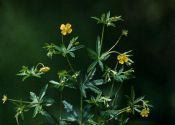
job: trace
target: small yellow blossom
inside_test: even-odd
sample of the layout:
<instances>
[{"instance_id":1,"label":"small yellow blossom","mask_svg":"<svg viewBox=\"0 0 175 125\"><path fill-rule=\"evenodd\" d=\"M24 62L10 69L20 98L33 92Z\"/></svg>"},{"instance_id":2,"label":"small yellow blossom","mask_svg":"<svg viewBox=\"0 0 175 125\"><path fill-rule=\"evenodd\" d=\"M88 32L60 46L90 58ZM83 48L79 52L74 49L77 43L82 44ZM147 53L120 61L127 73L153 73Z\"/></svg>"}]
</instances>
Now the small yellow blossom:
<instances>
[{"instance_id":1,"label":"small yellow blossom","mask_svg":"<svg viewBox=\"0 0 175 125\"><path fill-rule=\"evenodd\" d=\"M128 56L125 54L121 54L117 56L117 59L121 65L122 64L127 63L129 60Z\"/></svg>"},{"instance_id":2,"label":"small yellow blossom","mask_svg":"<svg viewBox=\"0 0 175 125\"><path fill-rule=\"evenodd\" d=\"M60 28L61 32L61 34L65 36L66 35L71 33L72 31L71 24L67 23L65 26L65 24L61 24Z\"/></svg>"},{"instance_id":3,"label":"small yellow blossom","mask_svg":"<svg viewBox=\"0 0 175 125\"><path fill-rule=\"evenodd\" d=\"M127 114L128 113L131 113L132 110L130 106L129 105L126 109Z\"/></svg>"},{"instance_id":4,"label":"small yellow blossom","mask_svg":"<svg viewBox=\"0 0 175 125\"><path fill-rule=\"evenodd\" d=\"M2 102L3 100L3 105L8 99L7 95L3 95Z\"/></svg>"},{"instance_id":5,"label":"small yellow blossom","mask_svg":"<svg viewBox=\"0 0 175 125\"><path fill-rule=\"evenodd\" d=\"M45 66L41 68L40 67L39 72L45 73L49 71L50 69L50 67L45 67Z\"/></svg>"},{"instance_id":6,"label":"small yellow blossom","mask_svg":"<svg viewBox=\"0 0 175 125\"><path fill-rule=\"evenodd\" d=\"M141 110L140 115L143 117L148 117L148 115L150 112L149 113L149 108L145 108Z\"/></svg>"},{"instance_id":7,"label":"small yellow blossom","mask_svg":"<svg viewBox=\"0 0 175 125\"><path fill-rule=\"evenodd\" d=\"M122 34L123 36L127 36L128 34L128 30L122 30Z\"/></svg>"}]
</instances>

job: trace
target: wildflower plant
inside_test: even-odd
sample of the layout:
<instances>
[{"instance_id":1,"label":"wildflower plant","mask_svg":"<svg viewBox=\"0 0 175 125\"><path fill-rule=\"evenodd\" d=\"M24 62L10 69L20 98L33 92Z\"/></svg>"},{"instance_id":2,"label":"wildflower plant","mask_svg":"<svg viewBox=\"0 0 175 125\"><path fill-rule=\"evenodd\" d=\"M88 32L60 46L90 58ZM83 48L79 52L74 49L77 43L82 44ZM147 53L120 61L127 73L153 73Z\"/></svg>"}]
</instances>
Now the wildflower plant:
<instances>
[{"instance_id":1,"label":"wildflower plant","mask_svg":"<svg viewBox=\"0 0 175 125\"><path fill-rule=\"evenodd\" d=\"M45 86L40 91L39 95L33 92L30 92L30 100L28 101L13 99L3 94L2 103L6 103L11 102L14 104L16 113L15 115L16 121L18 125L20 124L19 119L19 115L24 120L24 114L29 111L33 109L33 118L38 115L42 115L47 118L48 122L45 124L62 125L113 125L115 124L122 125L126 124L131 116L137 113L142 117L148 117L150 112L150 105L148 100L145 100L145 97L136 97L133 87L131 87L131 94L126 96L126 102L123 105L118 98L119 96L124 97L118 93L122 90L122 86L126 80L134 78L133 74L134 70L131 65L135 62L131 59L132 55L132 50L121 52L117 51L117 46L123 37L127 37L129 31L125 30L122 30L119 36L113 44L112 47L106 50L103 49L103 44L105 44L104 35L105 32L108 27L116 27L115 23L119 21L123 21L122 16L111 16L109 12L101 15L101 17L93 17L102 28L101 36L97 36L96 45L96 50L88 49L87 48L90 59L93 61L88 67L86 72L84 72L79 69L75 69L70 60L70 58L76 58L76 54L86 47L80 44L77 36L71 38L69 42L65 41L64 37L70 36L73 31L71 23L61 24L60 26L61 42L57 44L50 43L46 43L43 48L46 49L47 53L46 55L50 58L56 58L52 56L59 55L65 58L70 69L68 71L67 69L59 70L57 74L56 73L58 79L49 80L45 82ZM38 63L37 65L30 68L26 66L22 66L22 68L17 75L21 77L23 82L27 79L34 77L38 78L42 78L42 76L53 69L48 66L46 66L42 63ZM79 91L80 98L79 109L74 109L74 106L64 98L63 91L68 88L73 89L75 91ZM59 94L59 98L48 98L49 94L47 91L49 88L53 87L57 90ZM59 115L54 115L49 111L49 107L53 106L58 104L59 110ZM111 55L115 55L114 62L115 62L115 66L107 65L107 61L114 56ZM100 86L105 86L105 89Z\"/></svg>"}]
</instances>

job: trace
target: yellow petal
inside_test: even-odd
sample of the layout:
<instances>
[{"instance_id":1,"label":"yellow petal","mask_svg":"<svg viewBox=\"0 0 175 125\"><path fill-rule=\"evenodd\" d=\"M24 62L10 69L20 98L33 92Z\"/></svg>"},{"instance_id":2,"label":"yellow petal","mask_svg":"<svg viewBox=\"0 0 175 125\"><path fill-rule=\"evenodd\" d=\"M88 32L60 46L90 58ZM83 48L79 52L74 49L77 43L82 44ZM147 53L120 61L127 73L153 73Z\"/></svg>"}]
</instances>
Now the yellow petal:
<instances>
[{"instance_id":1,"label":"yellow petal","mask_svg":"<svg viewBox=\"0 0 175 125\"><path fill-rule=\"evenodd\" d=\"M67 29L71 28L71 24L67 23L66 26Z\"/></svg>"},{"instance_id":2,"label":"yellow petal","mask_svg":"<svg viewBox=\"0 0 175 125\"><path fill-rule=\"evenodd\" d=\"M66 32L70 34L72 31L71 27L70 29L66 30L68 31Z\"/></svg>"},{"instance_id":3,"label":"yellow petal","mask_svg":"<svg viewBox=\"0 0 175 125\"><path fill-rule=\"evenodd\" d=\"M121 64L124 64L124 61L123 60L119 60L120 65Z\"/></svg>"},{"instance_id":4,"label":"yellow petal","mask_svg":"<svg viewBox=\"0 0 175 125\"><path fill-rule=\"evenodd\" d=\"M49 71L51 69L48 67L44 67L40 68L39 72L41 72L45 73Z\"/></svg>"},{"instance_id":5,"label":"yellow petal","mask_svg":"<svg viewBox=\"0 0 175 125\"><path fill-rule=\"evenodd\" d=\"M61 33L62 35L66 35L67 34L66 30L62 30Z\"/></svg>"},{"instance_id":6,"label":"yellow petal","mask_svg":"<svg viewBox=\"0 0 175 125\"><path fill-rule=\"evenodd\" d=\"M66 26L63 24L61 24L60 29L60 30L64 30Z\"/></svg>"},{"instance_id":7,"label":"yellow petal","mask_svg":"<svg viewBox=\"0 0 175 125\"><path fill-rule=\"evenodd\" d=\"M121 55L118 55L117 58L119 61L121 59Z\"/></svg>"}]
</instances>

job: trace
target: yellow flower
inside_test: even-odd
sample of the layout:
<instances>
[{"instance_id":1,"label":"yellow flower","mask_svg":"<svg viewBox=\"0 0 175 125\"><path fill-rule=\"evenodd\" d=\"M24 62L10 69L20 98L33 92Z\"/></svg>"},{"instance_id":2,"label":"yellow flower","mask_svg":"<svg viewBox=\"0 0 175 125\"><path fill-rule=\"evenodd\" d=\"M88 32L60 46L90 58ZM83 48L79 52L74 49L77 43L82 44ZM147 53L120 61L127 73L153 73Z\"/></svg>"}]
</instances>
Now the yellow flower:
<instances>
[{"instance_id":1,"label":"yellow flower","mask_svg":"<svg viewBox=\"0 0 175 125\"><path fill-rule=\"evenodd\" d=\"M71 33L72 31L71 24L67 23L65 26L65 24L61 24L60 28L61 32L61 34L65 36L66 35Z\"/></svg>"},{"instance_id":2,"label":"yellow flower","mask_svg":"<svg viewBox=\"0 0 175 125\"><path fill-rule=\"evenodd\" d=\"M50 69L50 67L45 67L45 66L41 68L40 67L39 72L47 73L45 72L48 72Z\"/></svg>"},{"instance_id":3,"label":"yellow flower","mask_svg":"<svg viewBox=\"0 0 175 125\"><path fill-rule=\"evenodd\" d=\"M148 115L150 112L149 113L149 108L145 108L141 110L140 115L143 117L148 117Z\"/></svg>"},{"instance_id":4,"label":"yellow flower","mask_svg":"<svg viewBox=\"0 0 175 125\"><path fill-rule=\"evenodd\" d=\"M128 35L128 31L126 30L122 30L122 34L123 36L127 36Z\"/></svg>"},{"instance_id":5,"label":"yellow flower","mask_svg":"<svg viewBox=\"0 0 175 125\"><path fill-rule=\"evenodd\" d=\"M122 64L127 63L129 60L128 56L125 54L121 54L117 56L117 59L121 65Z\"/></svg>"},{"instance_id":6,"label":"yellow flower","mask_svg":"<svg viewBox=\"0 0 175 125\"><path fill-rule=\"evenodd\" d=\"M3 100L3 104L8 100L7 95L3 95L2 102Z\"/></svg>"}]
</instances>

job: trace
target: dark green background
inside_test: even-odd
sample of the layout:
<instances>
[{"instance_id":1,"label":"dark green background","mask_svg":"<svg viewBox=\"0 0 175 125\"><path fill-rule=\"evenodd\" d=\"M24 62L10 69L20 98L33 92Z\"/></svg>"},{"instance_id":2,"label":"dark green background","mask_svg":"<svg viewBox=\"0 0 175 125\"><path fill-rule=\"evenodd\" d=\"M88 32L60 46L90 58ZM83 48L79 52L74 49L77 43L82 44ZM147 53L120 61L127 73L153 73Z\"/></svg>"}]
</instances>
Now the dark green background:
<instances>
[{"instance_id":1,"label":"dark green background","mask_svg":"<svg viewBox=\"0 0 175 125\"><path fill-rule=\"evenodd\" d=\"M146 95L147 98L150 99L154 107L151 111L150 117L146 119L143 119L139 117L134 117L130 124L148 125L175 124L175 52L175 0L90 0L83 1L79 0L47 0L16 0L12 1L8 0L1 0L0 3L0 95L6 94L10 97L28 99L30 90L36 92L46 83L46 77L53 78L56 76L52 75L45 76L42 80L34 79L23 83L14 75L18 72L22 65L32 66L40 62L50 65L53 73L65 66L63 58L54 58L52 61L45 56L46 52L42 48L45 42L52 42L56 43L60 42L59 24L69 22L73 25L73 34L74 36L78 34L81 43L91 48L95 43L96 36L100 33L99 27L95 23L90 17L93 16L98 16L102 13L110 10L113 15L122 15L125 20L124 22L118 24L118 29L109 28L105 36L106 44L106 48L112 45L111 41L114 41L119 34L118 30L121 30L121 28L126 28L129 30L129 34L127 38L122 40L121 44L118 46L119 50L127 50L132 49L134 56L133 58L135 62L134 67L136 71L136 79L132 80L136 90L137 95ZM0 125L15 125L14 112L13 107L8 103L4 105L0 104ZM87 53L84 49L78 57L79 59L74 62L76 68L86 68L85 65L90 63L87 56L82 55ZM39 124L40 120L31 119L31 115L26 115L26 119L23 123L23 125ZM68 98L72 95L72 91L65 94ZM38 119L43 119L42 117L38 117ZM115 64L114 60L111 64Z\"/></svg>"}]
</instances>

